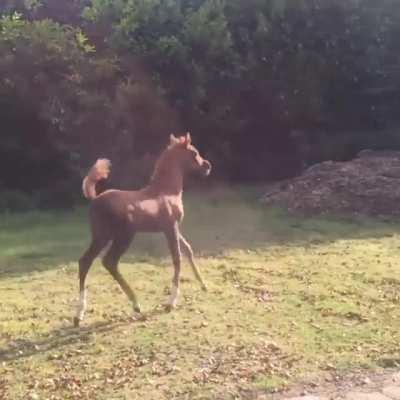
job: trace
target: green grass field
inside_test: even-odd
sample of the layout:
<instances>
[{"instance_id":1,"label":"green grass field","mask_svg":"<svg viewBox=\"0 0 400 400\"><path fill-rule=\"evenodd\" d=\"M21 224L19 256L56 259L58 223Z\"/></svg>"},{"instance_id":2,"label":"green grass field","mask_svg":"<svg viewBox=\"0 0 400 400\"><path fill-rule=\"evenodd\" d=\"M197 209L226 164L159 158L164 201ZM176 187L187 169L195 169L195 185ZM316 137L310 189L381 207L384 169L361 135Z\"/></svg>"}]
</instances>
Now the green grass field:
<instances>
[{"instance_id":1,"label":"green grass field","mask_svg":"<svg viewBox=\"0 0 400 400\"><path fill-rule=\"evenodd\" d=\"M89 241L86 209L60 213L33 213L1 216L0 245L0 399L217 399L256 398L256 393L269 392L333 370L341 372L355 368L382 368L400 365L400 279L398 263L400 256L400 224L392 221L328 218L302 219L260 206L253 191L241 189L214 189L206 193L185 195L186 215L182 231L192 243L210 290L206 294L201 291L188 265L184 263L180 303L177 310L167 314L160 305L167 297L173 270L162 235L139 235L121 263L121 270L137 292L146 317L142 322L130 319L130 303L97 260L88 277L88 312L80 329L71 328L78 296L77 261Z\"/></svg>"}]
</instances>

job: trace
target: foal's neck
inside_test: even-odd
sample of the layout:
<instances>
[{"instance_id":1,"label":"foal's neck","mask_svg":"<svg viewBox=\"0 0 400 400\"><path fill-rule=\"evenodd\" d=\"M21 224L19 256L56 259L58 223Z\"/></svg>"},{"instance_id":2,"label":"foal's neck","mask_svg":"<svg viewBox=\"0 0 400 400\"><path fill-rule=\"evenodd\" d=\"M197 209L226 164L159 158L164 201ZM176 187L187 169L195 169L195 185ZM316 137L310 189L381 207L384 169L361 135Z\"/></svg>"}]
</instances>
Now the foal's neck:
<instances>
[{"instance_id":1,"label":"foal's neck","mask_svg":"<svg viewBox=\"0 0 400 400\"><path fill-rule=\"evenodd\" d=\"M157 163L153 174L147 187L158 194L162 194L180 196L182 195L183 187L183 173L182 169L179 164L175 161L168 158L161 158Z\"/></svg>"}]
</instances>

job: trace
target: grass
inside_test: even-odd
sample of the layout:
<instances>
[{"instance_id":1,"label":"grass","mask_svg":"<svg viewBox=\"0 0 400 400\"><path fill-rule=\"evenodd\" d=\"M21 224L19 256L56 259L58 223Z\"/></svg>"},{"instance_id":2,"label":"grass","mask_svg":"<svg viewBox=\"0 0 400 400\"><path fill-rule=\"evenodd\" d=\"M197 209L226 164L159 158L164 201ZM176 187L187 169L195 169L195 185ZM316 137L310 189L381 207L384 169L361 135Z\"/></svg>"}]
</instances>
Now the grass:
<instances>
[{"instance_id":1,"label":"grass","mask_svg":"<svg viewBox=\"0 0 400 400\"><path fill-rule=\"evenodd\" d=\"M77 261L89 240L85 209L61 213L31 213L3 216L0 234L0 399L212 399L255 398L257 392L270 392L334 369L336 374L355 368L375 369L400 365L400 329L399 224L393 221L335 218L297 219L259 205L253 191L240 189L218 189L186 195L186 214L183 231L197 250L199 264L210 288L206 295L201 291L188 266L184 265L180 304L176 311L167 314L160 305L167 297L173 273L163 238L156 235L140 235L123 261L120 268L136 291L147 318L142 321L130 320L130 304L97 260L88 279L88 313L80 329L72 329L71 322L77 298Z\"/></svg>"}]
</instances>

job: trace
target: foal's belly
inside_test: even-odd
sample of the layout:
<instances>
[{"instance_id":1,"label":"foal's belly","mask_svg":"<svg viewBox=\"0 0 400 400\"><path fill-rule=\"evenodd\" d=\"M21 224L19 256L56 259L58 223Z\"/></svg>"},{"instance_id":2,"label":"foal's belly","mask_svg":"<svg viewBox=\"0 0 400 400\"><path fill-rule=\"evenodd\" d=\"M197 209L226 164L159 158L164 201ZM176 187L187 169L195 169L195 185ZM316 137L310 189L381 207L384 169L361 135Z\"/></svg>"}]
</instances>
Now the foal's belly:
<instances>
[{"instance_id":1,"label":"foal's belly","mask_svg":"<svg viewBox=\"0 0 400 400\"><path fill-rule=\"evenodd\" d=\"M175 222L181 220L183 213L178 208L180 207L175 207L169 203L164 202L154 199L150 199L129 203L126 208L127 221L137 230L151 232L163 230Z\"/></svg>"},{"instance_id":2,"label":"foal's belly","mask_svg":"<svg viewBox=\"0 0 400 400\"><path fill-rule=\"evenodd\" d=\"M110 190L99 196L92 202L91 213L92 224L97 221L103 221L95 224L103 226L103 229L107 229L118 232L127 225L132 230L149 232L162 231L166 229L176 222L180 222L183 218L183 207L181 199L177 196L168 196L148 197L146 192L133 192Z\"/></svg>"}]
</instances>

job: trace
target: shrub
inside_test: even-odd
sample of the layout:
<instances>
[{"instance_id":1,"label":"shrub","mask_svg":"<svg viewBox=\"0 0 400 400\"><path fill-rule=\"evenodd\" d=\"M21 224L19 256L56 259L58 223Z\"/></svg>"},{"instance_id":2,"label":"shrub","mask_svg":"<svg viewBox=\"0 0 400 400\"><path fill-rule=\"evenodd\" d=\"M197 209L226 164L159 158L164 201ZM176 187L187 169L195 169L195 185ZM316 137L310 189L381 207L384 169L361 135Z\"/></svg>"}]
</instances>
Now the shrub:
<instances>
[{"instance_id":1,"label":"shrub","mask_svg":"<svg viewBox=\"0 0 400 400\"><path fill-rule=\"evenodd\" d=\"M5 190L0 193L0 212L23 212L31 210L37 207L37 196L31 196L20 191L16 190Z\"/></svg>"}]
</instances>

